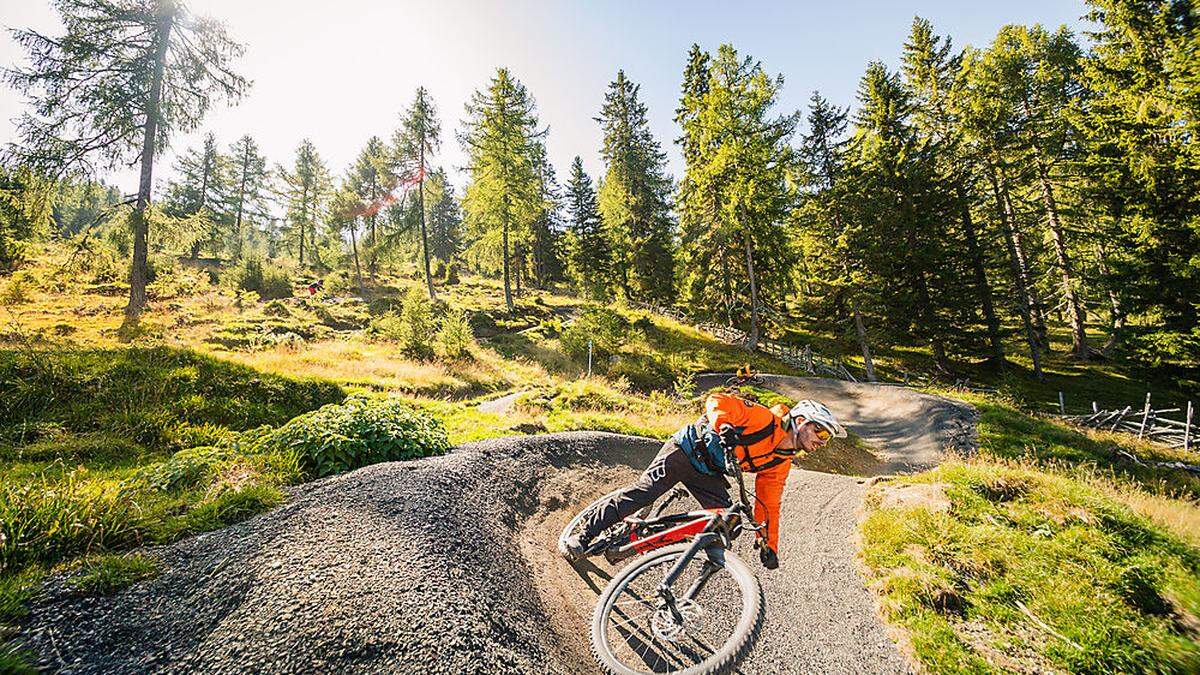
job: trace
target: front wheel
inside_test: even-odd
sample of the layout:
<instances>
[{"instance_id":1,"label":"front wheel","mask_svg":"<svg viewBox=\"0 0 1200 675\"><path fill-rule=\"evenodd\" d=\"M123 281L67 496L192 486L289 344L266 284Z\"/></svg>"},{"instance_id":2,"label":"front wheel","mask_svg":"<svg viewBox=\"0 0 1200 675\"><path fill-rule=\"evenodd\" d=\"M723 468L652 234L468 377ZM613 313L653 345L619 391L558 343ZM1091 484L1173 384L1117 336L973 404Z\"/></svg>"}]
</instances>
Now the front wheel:
<instances>
[{"instance_id":1,"label":"front wheel","mask_svg":"<svg viewBox=\"0 0 1200 675\"><path fill-rule=\"evenodd\" d=\"M639 675L645 673L720 674L729 673L744 659L756 642L765 614L761 585L746 563L732 552L715 545L696 554L671 588L677 611L671 612L658 593L658 586L692 544L682 543L658 549L634 561L614 577L599 599L593 616L591 639L593 654L605 672L615 675Z\"/></svg>"}]
</instances>

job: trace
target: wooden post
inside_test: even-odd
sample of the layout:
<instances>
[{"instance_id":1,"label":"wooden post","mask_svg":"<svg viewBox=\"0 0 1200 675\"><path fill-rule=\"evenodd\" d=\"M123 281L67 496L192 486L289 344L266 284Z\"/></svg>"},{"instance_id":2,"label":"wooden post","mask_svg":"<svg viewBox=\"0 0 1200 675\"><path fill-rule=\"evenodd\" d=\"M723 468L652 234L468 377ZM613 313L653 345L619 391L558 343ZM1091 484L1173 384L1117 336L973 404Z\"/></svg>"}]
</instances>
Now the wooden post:
<instances>
[{"instance_id":1,"label":"wooden post","mask_svg":"<svg viewBox=\"0 0 1200 675\"><path fill-rule=\"evenodd\" d=\"M1098 406L1096 401L1092 401L1092 409L1094 414L1099 412Z\"/></svg>"},{"instance_id":2,"label":"wooden post","mask_svg":"<svg viewBox=\"0 0 1200 675\"><path fill-rule=\"evenodd\" d=\"M1062 391L1058 391L1058 398L1060 411L1060 415L1065 415L1065 404L1064 395Z\"/></svg>"},{"instance_id":3,"label":"wooden post","mask_svg":"<svg viewBox=\"0 0 1200 675\"><path fill-rule=\"evenodd\" d=\"M1140 441L1143 437L1150 410L1151 400L1151 393L1147 391L1144 407L1143 415L1138 434L1138 438Z\"/></svg>"},{"instance_id":4,"label":"wooden post","mask_svg":"<svg viewBox=\"0 0 1200 675\"><path fill-rule=\"evenodd\" d=\"M587 376L589 379L592 375L593 346L593 341L589 339L588 350L588 365Z\"/></svg>"},{"instance_id":5,"label":"wooden post","mask_svg":"<svg viewBox=\"0 0 1200 675\"><path fill-rule=\"evenodd\" d=\"M1185 452L1190 451L1191 431L1191 427L1193 415L1193 402L1189 400L1187 408L1184 436L1184 448Z\"/></svg>"}]
</instances>

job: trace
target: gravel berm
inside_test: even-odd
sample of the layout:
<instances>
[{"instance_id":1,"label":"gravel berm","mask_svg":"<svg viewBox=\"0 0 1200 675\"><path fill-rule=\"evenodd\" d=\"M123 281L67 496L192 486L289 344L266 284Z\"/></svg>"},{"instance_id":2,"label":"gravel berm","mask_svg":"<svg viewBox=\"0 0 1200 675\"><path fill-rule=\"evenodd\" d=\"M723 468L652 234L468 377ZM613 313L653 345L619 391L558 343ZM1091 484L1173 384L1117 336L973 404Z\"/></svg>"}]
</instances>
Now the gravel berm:
<instances>
[{"instance_id":1,"label":"gravel berm","mask_svg":"<svg viewBox=\"0 0 1200 675\"><path fill-rule=\"evenodd\" d=\"M515 535L541 498L539 484L562 467L601 457L622 456L637 464L648 460L661 442L594 432L490 440L465 446L443 457L375 465L301 486L286 505L239 524L146 552L162 561L162 574L109 598L79 598L64 577L53 580L35 603L20 636L47 670L75 673L254 672L560 673L575 670L573 663L563 661Z\"/></svg>"}]
</instances>

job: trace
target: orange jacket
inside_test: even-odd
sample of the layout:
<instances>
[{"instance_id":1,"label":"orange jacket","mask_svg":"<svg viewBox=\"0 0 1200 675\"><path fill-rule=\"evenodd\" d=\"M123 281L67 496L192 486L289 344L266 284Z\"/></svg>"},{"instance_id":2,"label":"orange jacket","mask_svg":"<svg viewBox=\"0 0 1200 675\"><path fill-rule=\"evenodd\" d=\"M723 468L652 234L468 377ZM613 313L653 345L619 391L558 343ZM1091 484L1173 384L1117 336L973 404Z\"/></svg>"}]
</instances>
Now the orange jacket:
<instances>
[{"instance_id":1,"label":"orange jacket","mask_svg":"<svg viewBox=\"0 0 1200 675\"><path fill-rule=\"evenodd\" d=\"M740 466L744 471L756 474L754 488L757 498L755 506L755 517L758 522L767 524L767 543L774 550L778 551L779 521L782 492L791 467L791 456L777 454L776 448L784 440L786 433L782 427L782 417L788 410L786 406L776 405L769 409L760 404L744 400L731 394L718 393L710 396L706 402L706 415L714 432L727 424L739 429L744 434L751 434L773 423L775 428L771 435L748 446L739 445L736 450ZM764 464L772 462L777 459L772 466L761 468Z\"/></svg>"}]
</instances>

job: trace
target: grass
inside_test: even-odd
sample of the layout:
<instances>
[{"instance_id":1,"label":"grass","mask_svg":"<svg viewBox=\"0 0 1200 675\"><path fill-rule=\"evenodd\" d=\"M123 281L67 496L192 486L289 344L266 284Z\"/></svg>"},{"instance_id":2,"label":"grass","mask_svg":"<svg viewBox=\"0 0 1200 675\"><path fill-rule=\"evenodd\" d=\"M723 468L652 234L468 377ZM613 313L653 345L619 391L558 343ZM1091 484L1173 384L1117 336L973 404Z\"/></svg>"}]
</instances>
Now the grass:
<instances>
[{"instance_id":1,"label":"grass","mask_svg":"<svg viewBox=\"0 0 1200 675\"><path fill-rule=\"evenodd\" d=\"M860 555L872 586L879 594L886 619L905 628L914 656L931 672L1001 672L1015 670L1064 670L1074 672L1195 672L1200 663L1200 483L1194 475L1127 464L1116 456L1115 447L1146 459L1199 459L1123 436L1075 429L1052 419L1029 414L1005 396L958 395L977 407L980 457L945 463L937 469L879 484L867 494ZM949 500L944 511L933 501L912 508L882 507L886 495L914 484L936 485Z\"/></svg>"},{"instance_id":2,"label":"grass","mask_svg":"<svg viewBox=\"0 0 1200 675\"><path fill-rule=\"evenodd\" d=\"M110 595L126 588L134 583L151 578L159 572L156 561L141 555L130 555L102 555L88 558L81 563L79 574L70 578L70 583L81 593L96 595Z\"/></svg>"},{"instance_id":3,"label":"grass","mask_svg":"<svg viewBox=\"0 0 1200 675\"><path fill-rule=\"evenodd\" d=\"M1025 667L1083 672L1195 672L1200 666L1200 645L1195 628L1200 609L1200 551L1085 482L1013 461L947 462L937 469L876 487L865 502L871 513L862 523L864 545L861 555L876 590L882 595L884 616L907 629L915 655L932 672L998 672ZM920 483L940 485L949 499L949 509L879 507L885 492Z\"/></svg>"}]
</instances>

